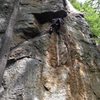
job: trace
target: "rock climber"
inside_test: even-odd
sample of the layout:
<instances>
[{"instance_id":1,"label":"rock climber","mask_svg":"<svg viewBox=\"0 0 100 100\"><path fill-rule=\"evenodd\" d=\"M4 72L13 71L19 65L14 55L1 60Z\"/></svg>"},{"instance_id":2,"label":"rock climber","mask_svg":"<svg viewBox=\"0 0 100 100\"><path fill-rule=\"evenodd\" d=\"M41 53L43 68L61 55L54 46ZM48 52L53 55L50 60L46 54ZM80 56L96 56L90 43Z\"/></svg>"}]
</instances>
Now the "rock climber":
<instances>
[{"instance_id":1,"label":"rock climber","mask_svg":"<svg viewBox=\"0 0 100 100\"><path fill-rule=\"evenodd\" d=\"M62 24L63 26L64 22L64 19L62 18L54 18L56 19L52 19L52 23L50 27L49 32L50 35L54 32L58 34L59 36L59 30Z\"/></svg>"}]
</instances>

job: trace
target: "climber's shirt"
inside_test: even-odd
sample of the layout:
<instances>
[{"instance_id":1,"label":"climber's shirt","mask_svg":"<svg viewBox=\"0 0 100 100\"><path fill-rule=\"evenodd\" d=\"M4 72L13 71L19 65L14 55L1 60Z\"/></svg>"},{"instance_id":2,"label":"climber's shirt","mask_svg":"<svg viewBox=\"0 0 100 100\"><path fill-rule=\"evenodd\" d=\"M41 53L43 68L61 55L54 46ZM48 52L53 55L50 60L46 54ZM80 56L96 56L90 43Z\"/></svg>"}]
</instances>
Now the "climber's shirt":
<instances>
[{"instance_id":1,"label":"climber's shirt","mask_svg":"<svg viewBox=\"0 0 100 100\"><path fill-rule=\"evenodd\" d=\"M54 32L58 34L59 36L59 30L62 24L63 25L64 24L64 20L61 18L55 18L57 19L52 19L52 23L49 30L49 34L53 34L51 33Z\"/></svg>"}]
</instances>

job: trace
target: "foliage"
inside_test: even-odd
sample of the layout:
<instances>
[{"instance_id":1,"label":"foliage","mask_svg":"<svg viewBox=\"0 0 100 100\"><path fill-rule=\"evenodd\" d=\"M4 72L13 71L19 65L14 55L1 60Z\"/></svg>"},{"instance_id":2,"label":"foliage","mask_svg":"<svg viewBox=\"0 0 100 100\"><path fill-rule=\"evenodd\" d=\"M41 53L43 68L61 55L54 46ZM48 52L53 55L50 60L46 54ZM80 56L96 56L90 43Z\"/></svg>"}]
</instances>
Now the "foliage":
<instances>
[{"instance_id":1,"label":"foliage","mask_svg":"<svg viewBox=\"0 0 100 100\"><path fill-rule=\"evenodd\" d=\"M85 18L89 24L90 25L90 29L94 37L95 36L94 38L96 39L96 43L97 41L100 45L100 11L99 6L100 8L100 3L96 2L93 2L93 0L91 0L87 1L83 4L80 3L75 0L71 0L71 2L75 8L79 10L84 13L85 17ZM95 3L95 7L93 4ZM100 0L96 0L98 1Z\"/></svg>"}]
</instances>

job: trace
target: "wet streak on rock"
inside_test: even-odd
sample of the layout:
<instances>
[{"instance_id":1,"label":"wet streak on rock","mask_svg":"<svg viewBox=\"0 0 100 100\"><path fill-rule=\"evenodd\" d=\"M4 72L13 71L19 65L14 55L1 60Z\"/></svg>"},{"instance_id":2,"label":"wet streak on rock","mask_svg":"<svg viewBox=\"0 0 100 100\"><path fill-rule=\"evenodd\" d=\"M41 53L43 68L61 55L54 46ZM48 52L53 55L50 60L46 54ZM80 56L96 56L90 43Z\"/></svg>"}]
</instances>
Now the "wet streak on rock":
<instances>
[{"instance_id":1,"label":"wet streak on rock","mask_svg":"<svg viewBox=\"0 0 100 100\"><path fill-rule=\"evenodd\" d=\"M51 37L50 42L51 42L48 49L48 54L47 58L50 66L55 67L57 67L57 50L56 45L57 41L56 34L53 33Z\"/></svg>"},{"instance_id":2,"label":"wet streak on rock","mask_svg":"<svg viewBox=\"0 0 100 100\"><path fill-rule=\"evenodd\" d=\"M34 13L34 15L37 20L40 24L43 24L47 22L51 22L53 20L51 19L58 18L63 18L67 16L67 13L63 10L59 10L61 11L51 12L53 11L41 13Z\"/></svg>"}]
</instances>

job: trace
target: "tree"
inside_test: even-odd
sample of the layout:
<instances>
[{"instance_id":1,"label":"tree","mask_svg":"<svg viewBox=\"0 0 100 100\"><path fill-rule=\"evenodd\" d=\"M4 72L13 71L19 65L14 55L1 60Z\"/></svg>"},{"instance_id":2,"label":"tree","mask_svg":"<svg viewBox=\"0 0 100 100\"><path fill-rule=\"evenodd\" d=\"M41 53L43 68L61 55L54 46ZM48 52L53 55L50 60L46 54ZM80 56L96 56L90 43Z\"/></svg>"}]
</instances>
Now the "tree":
<instances>
[{"instance_id":1,"label":"tree","mask_svg":"<svg viewBox=\"0 0 100 100\"><path fill-rule=\"evenodd\" d=\"M76 2L72 0L71 0L74 7L79 10L85 14L85 18L88 23L89 23L90 29L92 33L94 39L96 40L97 44L100 43L100 39L99 41L100 35L100 1L99 0L93 1L95 0L89 0L84 3L85 4L80 4L80 3L76 1Z\"/></svg>"},{"instance_id":2,"label":"tree","mask_svg":"<svg viewBox=\"0 0 100 100\"><path fill-rule=\"evenodd\" d=\"M5 69L7 63L8 57L10 50L12 40L13 36L12 38L13 34L13 32L16 20L18 12L19 4L19 0L15 0L14 8L11 16L9 22L8 26L3 39L2 41L2 45L0 55L0 87L2 83L2 80Z\"/></svg>"}]
</instances>

